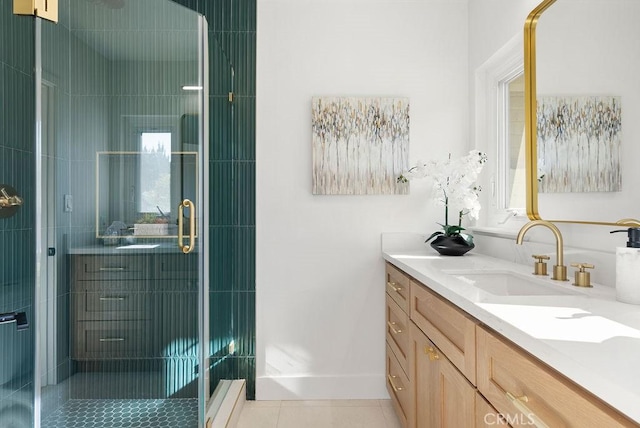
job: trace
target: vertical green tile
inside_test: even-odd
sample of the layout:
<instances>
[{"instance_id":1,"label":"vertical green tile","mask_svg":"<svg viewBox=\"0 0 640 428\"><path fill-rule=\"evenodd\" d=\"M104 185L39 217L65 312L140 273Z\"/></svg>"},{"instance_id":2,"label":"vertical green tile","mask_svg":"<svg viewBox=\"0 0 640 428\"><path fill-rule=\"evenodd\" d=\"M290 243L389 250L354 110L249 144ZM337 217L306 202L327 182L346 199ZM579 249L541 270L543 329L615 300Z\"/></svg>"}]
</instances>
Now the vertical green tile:
<instances>
[{"instance_id":1,"label":"vertical green tile","mask_svg":"<svg viewBox=\"0 0 640 428\"><path fill-rule=\"evenodd\" d=\"M255 122L256 118L255 113L255 97L251 96L238 96L234 102L233 129L233 135L234 159L239 160L255 160Z\"/></svg>"},{"instance_id":2,"label":"vertical green tile","mask_svg":"<svg viewBox=\"0 0 640 428\"><path fill-rule=\"evenodd\" d=\"M227 95L223 96L211 96L209 99L210 119L209 126L211 159L216 160L233 160L233 155L232 126L230 126L232 117L232 109L236 106L229 103Z\"/></svg>"},{"instance_id":3,"label":"vertical green tile","mask_svg":"<svg viewBox=\"0 0 640 428\"><path fill-rule=\"evenodd\" d=\"M255 242L255 226L249 226L234 228L235 233L233 255L234 253L233 267L234 281L234 291L248 291L255 292L255 255L256 251Z\"/></svg>"},{"instance_id":4,"label":"vertical green tile","mask_svg":"<svg viewBox=\"0 0 640 428\"><path fill-rule=\"evenodd\" d=\"M255 173L255 162L250 161L244 162L234 162L234 199L237 205L237 224L241 226L251 225L255 225L255 182L256 178Z\"/></svg>"},{"instance_id":5,"label":"vertical green tile","mask_svg":"<svg viewBox=\"0 0 640 428\"><path fill-rule=\"evenodd\" d=\"M208 37L209 51L209 94L212 96L226 96L233 90L235 91L233 84L234 77L232 49L232 37L229 33L217 31L209 31Z\"/></svg>"},{"instance_id":6,"label":"vertical green tile","mask_svg":"<svg viewBox=\"0 0 640 428\"><path fill-rule=\"evenodd\" d=\"M234 262L236 259L234 251L235 233L235 228L226 226L221 227L215 226L210 228L210 235L211 239L209 257L210 280L209 287L210 291L229 291L233 290L234 278Z\"/></svg>"},{"instance_id":7,"label":"vertical green tile","mask_svg":"<svg viewBox=\"0 0 640 428\"><path fill-rule=\"evenodd\" d=\"M207 19L210 31L231 31L232 15L232 0L201 0L200 8Z\"/></svg>"},{"instance_id":8,"label":"vertical green tile","mask_svg":"<svg viewBox=\"0 0 640 428\"><path fill-rule=\"evenodd\" d=\"M208 0L171 0L179 4L192 10L197 12L202 13L201 6L202 8L203 4Z\"/></svg>"},{"instance_id":9,"label":"vertical green tile","mask_svg":"<svg viewBox=\"0 0 640 428\"><path fill-rule=\"evenodd\" d=\"M235 68L235 72L234 91L239 95L256 95L256 83L255 79L256 67L256 32L235 32L230 35L231 56L231 60Z\"/></svg>"},{"instance_id":10,"label":"vertical green tile","mask_svg":"<svg viewBox=\"0 0 640 428\"><path fill-rule=\"evenodd\" d=\"M256 0L233 0L232 5L232 19L231 26L234 31L256 31L257 13Z\"/></svg>"},{"instance_id":11,"label":"vertical green tile","mask_svg":"<svg viewBox=\"0 0 640 428\"><path fill-rule=\"evenodd\" d=\"M215 161L210 163L209 195L210 201L210 217L212 224L216 226L231 225L235 223L235 216L236 208L233 203L234 198L233 175L234 171L232 162L227 161Z\"/></svg>"},{"instance_id":12,"label":"vertical green tile","mask_svg":"<svg viewBox=\"0 0 640 428\"><path fill-rule=\"evenodd\" d=\"M228 347L231 341L234 340L234 334L232 330L232 318L234 309L232 303L232 292L222 292L214 291L210 293L210 317L209 321L210 333L210 347L209 345L210 355L217 357L224 357L228 355Z\"/></svg>"},{"instance_id":13,"label":"vertical green tile","mask_svg":"<svg viewBox=\"0 0 640 428\"><path fill-rule=\"evenodd\" d=\"M232 199L213 196L216 200L225 199L233 205L231 224L232 237L224 236L232 246L231 259L215 260L211 264L231 262L234 308L233 319L227 327L233 326L233 336L237 342L236 355L228 358L217 358L212 361L212 388L220 378L243 378L247 380L247 398L255 399L255 161L255 139L256 7L255 0L200 0L200 7L209 21L210 63L210 85L212 98L210 147L213 159L232 160L233 176ZM223 103L229 91L234 91L235 97L231 115L226 115L228 111ZM219 287L219 276L212 280L212 286ZM212 248L219 248L221 243L211 242ZM231 301L219 302L231 306ZM235 74L231 81L231 69ZM212 336L212 341L221 340ZM217 95L221 99L212 101Z\"/></svg>"},{"instance_id":14,"label":"vertical green tile","mask_svg":"<svg viewBox=\"0 0 640 428\"><path fill-rule=\"evenodd\" d=\"M236 341L236 356L255 356L255 293L251 292L234 292L233 295L234 312L233 316L234 334Z\"/></svg>"}]
</instances>

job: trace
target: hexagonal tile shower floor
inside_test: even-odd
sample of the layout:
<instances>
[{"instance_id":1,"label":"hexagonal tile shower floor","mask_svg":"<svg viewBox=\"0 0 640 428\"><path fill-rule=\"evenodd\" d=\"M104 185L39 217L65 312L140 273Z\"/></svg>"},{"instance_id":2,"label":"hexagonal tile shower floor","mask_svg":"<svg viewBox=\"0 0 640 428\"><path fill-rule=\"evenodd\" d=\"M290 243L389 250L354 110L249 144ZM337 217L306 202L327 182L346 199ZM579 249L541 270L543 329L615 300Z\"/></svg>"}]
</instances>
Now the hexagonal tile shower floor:
<instances>
[{"instance_id":1,"label":"hexagonal tile shower floor","mask_svg":"<svg viewBox=\"0 0 640 428\"><path fill-rule=\"evenodd\" d=\"M166 428L193 428L197 426L197 399L154 399L134 400L110 399L106 400L96 399L75 399L69 401L43 421L42 428L118 428L143 427Z\"/></svg>"}]
</instances>

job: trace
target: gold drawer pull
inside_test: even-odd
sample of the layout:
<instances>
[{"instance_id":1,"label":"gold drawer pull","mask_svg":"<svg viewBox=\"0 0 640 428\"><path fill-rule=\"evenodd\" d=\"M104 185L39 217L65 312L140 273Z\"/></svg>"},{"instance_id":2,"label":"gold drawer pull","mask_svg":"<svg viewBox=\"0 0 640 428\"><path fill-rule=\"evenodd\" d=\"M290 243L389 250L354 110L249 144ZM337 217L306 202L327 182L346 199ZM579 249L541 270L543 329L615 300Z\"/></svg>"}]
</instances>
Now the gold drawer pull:
<instances>
[{"instance_id":1,"label":"gold drawer pull","mask_svg":"<svg viewBox=\"0 0 640 428\"><path fill-rule=\"evenodd\" d=\"M122 297L116 296L118 297L100 297L99 300L102 301L124 301L126 297Z\"/></svg>"},{"instance_id":2,"label":"gold drawer pull","mask_svg":"<svg viewBox=\"0 0 640 428\"><path fill-rule=\"evenodd\" d=\"M387 286L388 286L394 290L392 291L399 292L403 291L403 288L399 286L394 282L387 282Z\"/></svg>"},{"instance_id":3,"label":"gold drawer pull","mask_svg":"<svg viewBox=\"0 0 640 428\"><path fill-rule=\"evenodd\" d=\"M436 353L434 348L429 346L425 346L424 353L429 356L429 360L432 361L439 360L440 356Z\"/></svg>"},{"instance_id":4,"label":"gold drawer pull","mask_svg":"<svg viewBox=\"0 0 640 428\"><path fill-rule=\"evenodd\" d=\"M528 408L525 403L528 402L528 397L525 395L520 397L516 397L509 392L505 392L506 396L518 410L524 414L530 423L539 428L549 428L549 426L545 423Z\"/></svg>"},{"instance_id":5,"label":"gold drawer pull","mask_svg":"<svg viewBox=\"0 0 640 428\"><path fill-rule=\"evenodd\" d=\"M102 272L119 272L127 270L125 269L127 268L121 267L110 267L112 268L106 267L101 267L98 269Z\"/></svg>"},{"instance_id":6,"label":"gold drawer pull","mask_svg":"<svg viewBox=\"0 0 640 428\"><path fill-rule=\"evenodd\" d=\"M404 387L402 385L398 386L395 385L395 379L397 379L397 376L389 375L387 376L390 384L395 392L403 391L404 389Z\"/></svg>"},{"instance_id":7,"label":"gold drawer pull","mask_svg":"<svg viewBox=\"0 0 640 428\"><path fill-rule=\"evenodd\" d=\"M100 338L99 341L102 342L121 342L125 341L125 338Z\"/></svg>"},{"instance_id":8,"label":"gold drawer pull","mask_svg":"<svg viewBox=\"0 0 640 428\"><path fill-rule=\"evenodd\" d=\"M394 334L398 334L402 333L402 329L396 329L396 323L394 322L388 321L387 323L389 327L392 331Z\"/></svg>"}]
</instances>

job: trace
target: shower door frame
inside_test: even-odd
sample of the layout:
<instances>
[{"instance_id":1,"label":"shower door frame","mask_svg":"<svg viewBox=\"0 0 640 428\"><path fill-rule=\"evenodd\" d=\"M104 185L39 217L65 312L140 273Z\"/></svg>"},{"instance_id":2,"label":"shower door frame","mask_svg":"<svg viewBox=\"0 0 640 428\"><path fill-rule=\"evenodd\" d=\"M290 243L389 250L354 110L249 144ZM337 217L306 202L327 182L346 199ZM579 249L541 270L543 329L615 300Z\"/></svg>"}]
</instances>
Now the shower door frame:
<instances>
[{"instance_id":1,"label":"shower door frame","mask_svg":"<svg viewBox=\"0 0 640 428\"><path fill-rule=\"evenodd\" d=\"M198 257L198 363L199 367L197 384L198 416L198 428L204 428L207 422L207 411L212 412L209 408L211 396L210 392L209 323L209 265L208 261L209 247L209 199L208 195L209 171L209 112L208 99L209 89L208 26L205 16L193 10L198 16L198 48L199 54L198 77L201 88L198 99L199 113L198 134L199 138L198 191L199 204L196 208L197 214L197 229L200 235L197 241ZM34 144L35 164L35 213L35 237L36 243L35 288L34 293L35 309L47 296L47 291L42 288L43 275L47 275L42 262L46 255L42 253L43 237L43 215L47 215L47 210L43 205L43 189L42 162L43 148L42 85L48 83L43 80L42 59L42 18L35 17L35 51L34 74L35 96L35 140ZM41 361L43 333L49 331L42 324L38 311L34 311L34 347L35 351L33 384L34 388L33 418L34 428L41 428L41 397L43 366Z\"/></svg>"}]
</instances>

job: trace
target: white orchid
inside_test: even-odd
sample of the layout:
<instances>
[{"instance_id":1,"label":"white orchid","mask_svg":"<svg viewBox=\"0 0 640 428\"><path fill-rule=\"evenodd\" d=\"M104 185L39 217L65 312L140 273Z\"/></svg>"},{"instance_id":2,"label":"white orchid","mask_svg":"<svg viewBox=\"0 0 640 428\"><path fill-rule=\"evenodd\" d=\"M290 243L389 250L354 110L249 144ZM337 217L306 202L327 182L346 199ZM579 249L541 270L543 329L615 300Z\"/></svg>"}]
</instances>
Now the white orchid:
<instances>
[{"instance_id":1,"label":"white orchid","mask_svg":"<svg viewBox=\"0 0 640 428\"><path fill-rule=\"evenodd\" d=\"M481 207L479 200L479 193L482 189L475 183L487 159L486 154L477 150L471 150L468 154L458 159L451 160L451 154L445 161L434 161L424 162L420 161L405 173L398 177L398 182L406 182L410 180L428 177L432 179L434 191L438 196L435 202L445 206L445 224L441 224L445 232L434 232L427 241L440 234L447 236L459 235L461 231L465 229L461 227L462 217L466 215L477 220ZM458 225L450 225L448 219L449 206L458 208Z\"/></svg>"}]
</instances>

